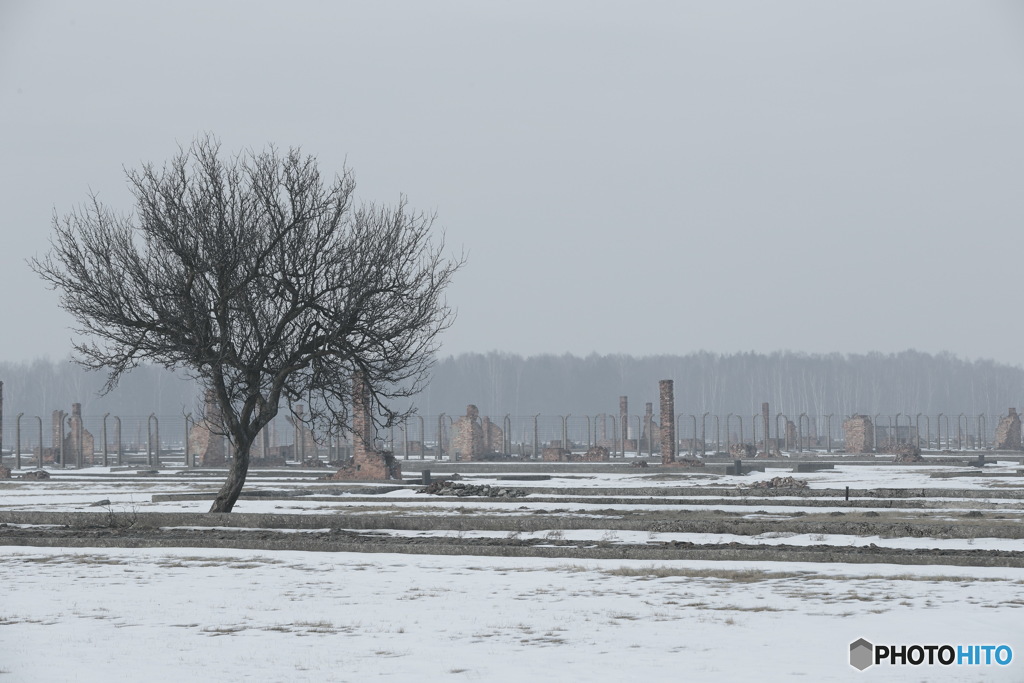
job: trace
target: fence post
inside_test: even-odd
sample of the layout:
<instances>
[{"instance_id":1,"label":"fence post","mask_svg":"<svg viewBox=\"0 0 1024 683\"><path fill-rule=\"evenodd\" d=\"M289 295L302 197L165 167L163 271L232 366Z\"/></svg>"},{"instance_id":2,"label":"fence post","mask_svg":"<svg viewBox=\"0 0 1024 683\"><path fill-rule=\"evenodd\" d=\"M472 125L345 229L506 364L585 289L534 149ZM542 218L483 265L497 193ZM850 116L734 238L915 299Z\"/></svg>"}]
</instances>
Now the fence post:
<instances>
[{"instance_id":1,"label":"fence post","mask_svg":"<svg viewBox=\"0 0 1024 683\"><path fill-rule=\"evenodd\" d=\"M21 457L20 450L21 446L20 429L20 419L24 414L23 412L16 415L16 436L15 459L15 469L20 470L21 468Z\"/></svg>"},{"instance_id":2,"label":"fence post","mask_svg":"<svg viewBox=\"0 0 1024 683\"><path fill-rule=\"evenodd\" d=\"M108 467L108 455L107 432L107 418L110 413L108 412L103 415L102 422L102 439L103 443L102 454L102 467Z\"/></svg>"}]
</instances>

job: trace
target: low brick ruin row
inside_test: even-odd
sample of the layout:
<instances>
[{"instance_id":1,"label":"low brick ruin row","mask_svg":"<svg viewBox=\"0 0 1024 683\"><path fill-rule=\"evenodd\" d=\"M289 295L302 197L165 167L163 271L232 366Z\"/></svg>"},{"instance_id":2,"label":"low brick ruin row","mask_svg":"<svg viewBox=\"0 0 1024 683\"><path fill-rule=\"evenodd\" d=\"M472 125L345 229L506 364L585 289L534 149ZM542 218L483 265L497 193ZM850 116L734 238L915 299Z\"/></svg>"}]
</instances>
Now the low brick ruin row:
<instances>
[{"instance_id":1,"label":"low brick ruin row","mask_svg":"<svg viewBox=\"0 0 1024 683\"><path fill-rule=\"evenodd\" d=\"M659 381L657 412L653 402L645 402L642 415L630 415L628 396L619 396L617 414L512 417L483 415L477 406L469 403L461 416L414 417L406 423L379 430L373 423L371 393L363 377L352 377L351 434L328 436L315 432L302 405L293 406L293 413L270 425L258 437L250 453L254 468L298 464L307 467L333 468L337 479L385 479L401 477L399 457L468 462L520 459L566 462L598 462L627 457L660 457L659 464L666 467L699 467L704 459L714 455L734 458L775 457L784 452L824 450L860 454L893 454L903 459L919 457L923 449L942 452L970 449L1022 451L1022 422L1016 407L997 417L957 415L885 415L815 416L774 413L766 401L755 414L718 416L707 413L676 413L673 380ZM163 426L156 415L134 417L127 423L119 416L85 419L80 402L71 404L70 411L55 410L45 418L19 414L13 424L14 444L4 444L5 462L21 468L23 458L35 466L78 467L100 464L159 467L171 461L190 467L223 468L230 462L232 451L214 394L206 393L198 418L187 417L183 423L165 417ZM0 382L0 440L3 436L3 394Z\"/></svg>"}]
</instances>

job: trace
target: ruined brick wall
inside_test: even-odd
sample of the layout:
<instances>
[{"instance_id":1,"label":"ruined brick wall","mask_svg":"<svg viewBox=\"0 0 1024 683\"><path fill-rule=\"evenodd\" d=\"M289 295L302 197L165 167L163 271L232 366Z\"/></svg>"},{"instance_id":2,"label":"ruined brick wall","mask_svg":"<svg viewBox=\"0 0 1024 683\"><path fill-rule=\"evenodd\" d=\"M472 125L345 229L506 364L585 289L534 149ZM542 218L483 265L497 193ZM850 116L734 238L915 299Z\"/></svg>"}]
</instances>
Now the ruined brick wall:
<instances>
[{"instance_id":1,"label":"ruined brick wall","mask_svg":"<svg viewBox=\"0 0 1024 683\"><path fill-rule=\"evenodd\" d=\"M795 448L798 443L798 432L796 424L792 421L787 419L785 426L785 432L784 443L788 443L790 448Z\"/></svg>"},{"instance_id":2,"label":"ruined brick wall","mask_svg":"<svg viewBox=\"0 0 1024 683\"><path fill-rule=\"evenodd\" d=\"M44 460L55 463L61 462L61 448L63 445L63 466L77 465L80 456L83 465L87 463L92 463L95 456L95 439L89 431L84 429L80 403L74 403L71 414L61 410L53 410L51 418L51 438L52 448L43 448Z\"/></svg>"},{"instance_id":3,"label":"ruined brick wall","mask_svg":"<svg viewBox=\"0 0 1024 683\"><path fill-rule=\"evenodd\" d=\"M489 455L495 453L502 453L504 449L504 434L503 429L499 427L484 416L481 427L483 446L482 453L473 453L474 458L480 455Z\"/></svg>"},{"instance_id":4,"label":"ruined brick wall","mask_svg":"<svg viewBox=\"0 0 1024 683\"><path fill-rule=\"evenodd\" d=\"M486 460L490 456L496 453L501 453L504 449L504 431L491 421L488 417L480 418L478 408L470 403L467 407L466 415L459 418L453 425L454 435L451 446L452 455L458 454L458 458L463 461L476 460Z\"/></svg>"},{"instance_id":5,"label":"ruined brick wall","mask_svg":"<svg viewBox=\"0 0 1024 683\"><path fill-rule=\"evenodd\" d=\"M872 421L867 415L855 415L843 421L845 449L846 453L871 453L874 448L874 429Z\"/></svg>"},{"instance_id":6,"label":"ruined brick wall","mask_svg":"<svg viewBox=\"0 0 1024 683\"><path fill-rule=\"evenodd\" d=\"M74 463L80 456L83 464L93 462L95 453L95 439L89 431L84 429L80 403L73 403L70 421L70 433L65 438L65 458Z\"/></svg>"},{"instance_id":7,"label":"ruined brick wall","mask_svg":"<svg viewBox=\"0 0 1024 683\"><path fill-rule=\"evenodd\" d=\"M190 451L197 459L198 465L202 467L223 467L227 462L227 450L223 433L223 422L219 404L213 391L208 389L204 397L204 417L189 430L189 441Z\"/></svg>"},{"instance_id":8,"label":"ruined brick wall","mask_svg":"<svg viewBox=\"0 0 1024 683\"><path fill-rule=\"evenodd\" d=\"M467 406L466 415L457 419L453 426L454 435L450 447L450 451L454 459L456 453L461 460L470 460L474 457L484 453L484 433L483 426L479 418L479 412L477 406L471 404Z\"/></svg>"},{"instance_id":9,"label":"ruined brick wall","mask_svg":"<svg viewBox=\"0 0 1024 683\"><path fill-rule=\"evenodd\" d=\"M352 380L352 401L353 455L352 462L336 471L330 478L336 480L386 480L393 479L402 480L401 465L390 451L377 451L374 447L375 429L372 418L371 393L364 376L360 373L355 373Z\"/></svg>"},{"instance_id":10,"label":"ruined brick wall","mask_svg":"<svg viewBox=\"0 0 1024 683\"><path fill-rule=\"evenodd\" d=\"M1008 415L1001 418L996 430L994 448L997 450L1012 450L1017 451L1022 450L1022 429L1021 420L1015 408L1009 408Z\"/></svg>"}]
</instances>

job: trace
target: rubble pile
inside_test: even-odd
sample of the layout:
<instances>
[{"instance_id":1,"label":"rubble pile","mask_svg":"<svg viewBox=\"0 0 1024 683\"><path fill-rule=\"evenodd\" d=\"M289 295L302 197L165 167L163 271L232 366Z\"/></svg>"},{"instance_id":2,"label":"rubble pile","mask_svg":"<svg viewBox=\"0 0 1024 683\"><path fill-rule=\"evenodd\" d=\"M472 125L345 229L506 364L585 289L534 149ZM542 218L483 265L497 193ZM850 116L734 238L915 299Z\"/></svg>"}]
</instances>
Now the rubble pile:
<instances>
[{"instance_id":1,"label":"rubble pile","mask_svg":"<svg viewBox=\"0 0 1024 683\"><path fill-rule=\"evenodd\" d=\"M668 467L690 468L693 467L704 467L705 465L703 461L697 459L684 457L684 458L674 460L666 464L664 462L661 466Z\"/></svg>"},{"instance_id":2,"label":"rubble pile","mask_svg":"<svg viewBox=\"0 0 1024 683\"><path fill-rule=\"evenodd\" d=\"M805 480L796 479L790 475L785 477L773 477L772 479L755 482L745 488L762 489L799 488L806 488L809 483Z\"/></svg>"},{"instance_id":3,"label":"rubble pile","mask_svg":"<svg viewBox=\"0 0 1024 683\"><path fill-rule=\"evenodd\" d=\"M611 457L609 449L603 446L593 446L587 450L584 454L578 456L574 461L585 462L605 462L610 461Z\"/></svg>"},{"instance_id":4,"label":"rubble pile","mask_svg":"<svg viewBox=\"0 0 1024 683\"><path fill-rule=\"evenodd\" d=\"M271 455L264 457L253 457L251 463L253 467L287 467L287 460L282 455Z\"/></svg>"},{"instance_id":5,"label":"rubble pile","mask_svg":"<svg viewBox=\"0 0 1024 683\"><path fill-rule=\"evenodd\" d=\"M428 485L419 492L435 495L461 497L475 496L495 498L517 498L527 496L526 492L520 489L505 487L492 486L487 484L481 485L476 485L454 482L446 480L439 480Z\"/></svg>"},{"instance_id":6,"label":"rubble pile","mask_svg":"<svg viewBox=\"0 0 1024 683\"><path fill-rule=\"evenodd\" d=\"M584 453L574 453L569 450L559 447L552 447L544 448L542 452L542 459L546 462L606 462L611 460L611 454L608 448L603 446L594 446Z\"/></svg>"},{"instance_id":7,"label":"rubble pile","mask_svg":"<svg viewBox=\"0 0 1024 683\"><path fill-rule=\"evenodd\" d=\"M915 444L908 442L898 443L889 440L880 445L878 451L881 453L890 453L896 455L894 462L901 463L913 463L925 460L921 455L921 449Z\"/></svg>"},{"instance_id":8,"label":"rubble pile","mask_svg":"<svg viewBox=\"0 0 1024 683\"><path fill-rule=\"evenodd\" d=\"M36 470L22 475L18 478L25 480L45 480L50 479L50 475L47 471L43 470Z\"/></svg>"},{"instance_id":9,"label":"rubble pile","mask_svg":"<svg viewBox=\"0 0 1024 683\"><path fill-rule=\"evenodd\" d=\"M306 458L301 464L300 467L305 468L324 468L328 466L320 459L316 457Z\"/></svg>"},{"instance_id":10,"label":"rubble pile","mask_svg":"<svg viewBox=\"0 0 1024 683\"><path fill-rule=\"evenodd\" d=\"M729 452L732 457L737 458L753 458L757 456L757 449L754 444L744 443L736 443L730 445Z\"/></svg>"}]
</instances>

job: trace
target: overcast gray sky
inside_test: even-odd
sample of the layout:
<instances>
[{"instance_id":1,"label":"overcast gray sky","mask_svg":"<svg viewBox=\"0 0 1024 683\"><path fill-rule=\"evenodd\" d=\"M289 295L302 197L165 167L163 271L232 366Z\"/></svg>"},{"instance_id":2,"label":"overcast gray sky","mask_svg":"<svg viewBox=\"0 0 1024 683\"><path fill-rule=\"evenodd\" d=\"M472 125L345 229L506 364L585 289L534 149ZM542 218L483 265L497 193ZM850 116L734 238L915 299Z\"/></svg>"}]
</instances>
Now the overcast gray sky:
<instances>
[{"instance_id":1,"label":"overcast gray sky","mask_svg":"<svg viewBox=\"0 0 1024 683\"><path fill-rule=\"evenodd\" d=\"M0 2L0 361L65 356L71 350L70 320L24 260L47 250L53 212L67 212L94 190L111 205L130 209L122 167L162 161L203 131L216 134L227 149L300 146L327 169L354 168L361 199L392 203L404 192L414 207L435 211L451 245L469 251L468 264L448 293L459 319L444 338L443 353L500 350L522 353L683 353L694 351L892 352L909 348L1022 364L1024 208L1024 4L1005 2L880 1L832 2L223 2Z\"/></svg>"}]
</instances>

